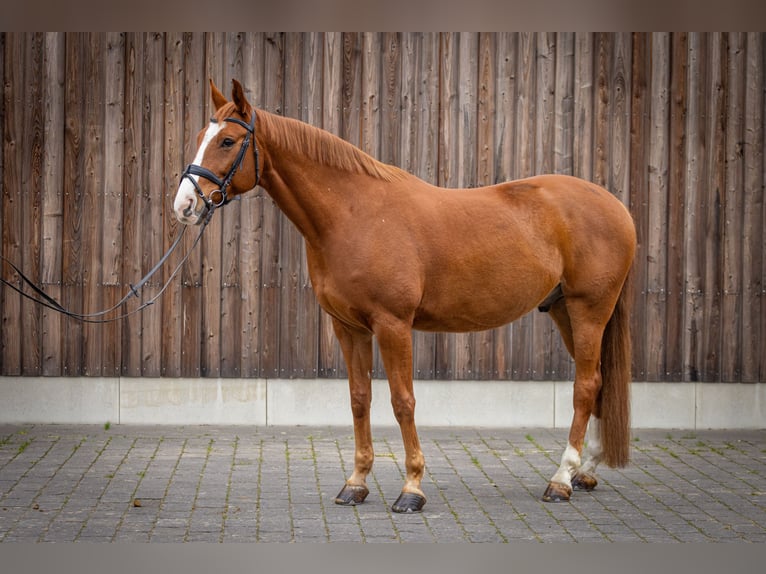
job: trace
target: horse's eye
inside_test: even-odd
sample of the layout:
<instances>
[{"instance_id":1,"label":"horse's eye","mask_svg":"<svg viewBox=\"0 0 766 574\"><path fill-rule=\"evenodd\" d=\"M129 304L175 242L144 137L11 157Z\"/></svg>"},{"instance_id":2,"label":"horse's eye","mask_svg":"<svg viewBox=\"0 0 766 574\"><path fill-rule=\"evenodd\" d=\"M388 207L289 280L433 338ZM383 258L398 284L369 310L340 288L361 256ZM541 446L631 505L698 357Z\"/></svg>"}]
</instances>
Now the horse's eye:
<instances>
[{"instance_id":1,"label":"horse's eye","mask_svg":"<svg viewBox=\"0 0 766 574\"><path fill-rule=\"evenodd\" d=\"M230 148L234 146L235 142L232 138L226 138L222 141L221 146L225 148Z\"/></svg>"}]
</instances>

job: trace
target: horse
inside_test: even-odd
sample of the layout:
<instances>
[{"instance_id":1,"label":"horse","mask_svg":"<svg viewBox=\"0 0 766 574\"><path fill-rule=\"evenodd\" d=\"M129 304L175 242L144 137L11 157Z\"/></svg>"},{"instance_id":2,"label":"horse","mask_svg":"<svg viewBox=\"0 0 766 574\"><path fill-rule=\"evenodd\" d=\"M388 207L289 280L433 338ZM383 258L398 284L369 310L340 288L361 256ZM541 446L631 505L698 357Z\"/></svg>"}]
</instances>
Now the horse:
<instances>
[{"instance_id":1,"label":"horse","mask_svg":"<svg viewBox=\"0 0 766 574\"><path fill-rule=\"evenodd\" d=\"M433 332L469 332L501 327L536 309L551 315L575 364L572 422L560 463L541 497L546 502L569 501L574 490L591 490L597 486L596 466L625 467L629 461L630 425L629 421L631 269L636 247L636 229L629 211L616 197L599 185L567 175L542 175L468 190L436 187L399 168L378 161L343 139L305 123L254 108L247 100L243 86L235 79L229 101L210 79L214 115L198 134L196 157L182 174L173 208L179 223L197 225L233 198L261 186L303 235L312 288L322 309L329 315L347 367L355 443L354 468L334 501L341 505L360 505L370 493L365 481L374 459L370 420L373 336L377 342L389 384L392 409L401 432L405 454L406 479L392 510L399 513L422 511L427 499L421 487L425 462L416 428L412 357L412 329Z\"/></svg>"}]
</instances>

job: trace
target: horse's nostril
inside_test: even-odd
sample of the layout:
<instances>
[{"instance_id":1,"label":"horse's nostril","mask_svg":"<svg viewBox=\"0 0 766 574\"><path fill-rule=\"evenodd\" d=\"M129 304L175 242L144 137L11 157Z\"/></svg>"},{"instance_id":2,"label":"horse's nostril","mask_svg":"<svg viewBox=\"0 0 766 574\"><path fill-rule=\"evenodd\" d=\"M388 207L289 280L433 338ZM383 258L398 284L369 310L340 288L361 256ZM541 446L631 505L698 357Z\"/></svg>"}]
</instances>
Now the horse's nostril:
<instances>
[{"instance_id":1,"label":"horse's nostril","mask_svg":"<svg viewBox=\"0 0 766 574\"><path fill-rule=\"evenodd\" d=\"M189 203L186 209L184 209L183 214L186 217L191 217L193 214L193 207L195 202L194 199L189 199Z\"/></svg>"}]
</instances>

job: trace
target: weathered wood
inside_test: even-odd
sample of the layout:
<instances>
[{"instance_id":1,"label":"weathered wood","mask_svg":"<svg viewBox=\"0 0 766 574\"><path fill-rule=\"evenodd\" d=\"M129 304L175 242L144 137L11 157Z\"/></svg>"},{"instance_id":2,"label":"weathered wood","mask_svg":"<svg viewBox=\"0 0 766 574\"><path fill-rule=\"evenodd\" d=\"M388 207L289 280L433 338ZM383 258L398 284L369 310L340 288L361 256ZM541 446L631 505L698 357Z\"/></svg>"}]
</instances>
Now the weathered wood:
<instances>
[{"instance_id":1,"label":"weathered wood","mask_svg":"<svg viewBox=\"0 0 766 574\"><path fill-rule=\"evenodd\" d=\"M243 377L256 377L261 375L261 353L260 342L262 330L260 319L261 273L261 259L262 227L264 192L258 189L252 198L245 201L241 214L240 243L241 313L242 345L240 350L241 358L241 372ZM262 91L264 74L264 53L262 48L264 40L262 33L246 33L243 44L243 59L242 82L250 91L247 95L255 105L261 106L263 101Z\"/></svg>"},{"instance_id":2,"label":"weathered wood","mask_svg":"<svg viewBox=\"0 0 766 574\"><path fill-rule=\"evenodd\" d=\"M666 311L667 300L668 168L670 85L670 39L668 33L653 33L652 38L652 63L650 81L652 105L648 137L652 143L648 159L648 212L649 226L647 230L647 301L644 327L648 341L662 341L664 332L664 318ZM664 350L661 345L647 345L646 369L648 380L660 380L665 371Z\"/></svg>"},{"instance_id":3,"label":"weathered wood","mask_svg":"<svg viewBox=\"0 0 766 574\"><path fill-rule=\"evenodd\" d=\"M144 36L143 101L141 122L143 126L141 147L144 158L144 171L139 193L140 200L139 215L140 219L136 224L141 228L141 272L140 277L147 273L163 254L163 224L164 144L164 123L161 119L165 108L164 84L165 80L165 44L163 34L149 33ZM161 305L153 305L142 312L140 371L142 375L156 377L162 375L162 348L164 341ZM149 281L144 289L144 300L155 296L162 285L162 278L155 276ZM217 270L220 277L220 261L215 260ZM218 300L220 283L216 283ZM209 232L208 238L215 235Z\"/></svg>"},{"instance_id":4,"label":"weathered wood","mask_svg":"<svg viewBox=\"0 0 766 574\"><path fill-rule=\"evenodd\" d=\"M664 346L665 354L665 372L663 376L676 378L683 377L680 368L683 362L685 339L683 323L685 289L683 272L686 227L684 218L686 210L685 202L686 188L684 182L686 159L685 133L686 127L685 115L688 104L687 79L688 33L674 33L671 38L670 55L671 53L669 117L667 235L667 283L664 339L670 343Z\"/></svg>"},{"instance_id":5,"label":"weathered wood","mask_svg":"<svg viewBox=\"0 0 766 574\"><path fill-rule=\"evenodd\" d=\"M164 99L167 112L164 117L164 170L162 188L155 191L162 199L163 227L163 250L167 250L181 231L180 226L172 215L173 191L177 187L184 160L184 130L183 121L184 95L183 91L184 75L184 63L183 34L171 34L165 35L165 66ZM184 340L183 329L182 297L182 285L178 281L168 286L161 302L161 312L163 328L163 339L161 353L161 376L177 377L182 375L182 354L191 342ZM169 260L167 270L162 277L164 282L179 262L182 254L174 253Z\"/></svg>"},{"instance_id":6,"label":"weathered wood","mask_svg":"<svg viewBox=\"0 0 766 574\"><path fill-rule=\"evenodd\" d=\"M742 372L740 378L743 382L755 382L761 380L763 369L760 364L766 354L763 340L766 336L764 292L764 244L766 237L764 231L764 192L766 185L766 175L764 161L764 147L766 135L764 109L764 83L766 79L764 72L764 34L748 33L746 39L746 65L744 81L745 95L744 120L744 173L743 177L744 201L742 272L742 331L741 335L742 361Z\"/></svg>"},{"instance_id":7,"label":"weathered wood","mask_svg":"<svg viewBox=\"0 0 766 574\"><path fill-rule=\"evenodd\" d=\"M636 223L639 242L634 269L634 380L762 381L766 370L766 327L764 238L764 33L593 34L589 33L322 33L0 34L0 82L4 86L0 120L4 143L0 163L0 230L3 251L66 306L86 313L110 306L156 262L180 230L170 210L179 174L195 153L197 133L211 113L208 77L228 93L232 76L242 80L254 105L326 128L375 156L439 185L471 187L546 172L571 173L603 184L629 207ZM303 240L262 189L217 213L203 240L157 305L114 325L86 326L24 301L8 289L0 290L0 374L321 377L344 377L345 367L327 315L319 309L311 289ZM532 314L501 330L465 335L414 333L414 374L418 378L570 379L574 368L548 316ZM144 300L154 294L180 257L179 252L141 294ZM373 376L386 376L376 348ZM190 248L196 230L189 230L183 248ZM16 280L4 266L3 278Z\"/></svg>"},{"instance_id":8,"label":"weathered wood","mask_svg":"<svg viewBox=\"0 0 766 574\"><path fill-rule=\"evenodd\" d=\"M209 88L205 71L205 35L200 33L184 33L183 59L185 63L184 83L183 134L183 160L180 165L181 168L193 160L196 150L198 132L206 125L207 115L207 103L210 99ZM203 327L202 322L203 288L204 274L202 264L202 245L191 253L181 272L181 309L176 309L177 313L183 317L182 331L181 374L187 377L201 376ZM191 248L194 234L187 233L183 245L185 253Z\"/></svg>"},{"instance_id":9,"label":"weathered wood","mask_svg":"<svg viewBox=\"0 0 766 574\"><path fill-rule=\"evenodd\" d=\"M706 86L705 100L707 108L704 115L706 120L704 157L705 173L702 184L705 209L704 216L705 233L702 238L705 260L703 291L704 295L703 325L701 331L703 343L703 354L700 366L701 380L712 381L721 378L721 348L723 343L721 338L722 264L723 216L725 185L725 135L726 115L725 95L727 91L726 56L726 37L719 33L709 33L705 37Z\"/></svg>"},{"instance_id":10,"label":"weathered wood","mask_svg":"<svg viewBox=\"0 0 766 574\"><path fill-rule=\"evenodd\" d=\"M22 174L24 167L23 133L25 112L24 107L24 63L26 39L24 34L7 34L4 52L5 83L4 97L3 156L3 191L1 211L3 220L2 233L2 254L8 260L22 263L23 251L23 187ZM18 336L22 331L21 312L21 296L4 287L2 303L2 332L0 336L2 363L6 373L12 375L22 375L22 339L27 337ZM5 277L16 284L20 279L4 263L2 269Z\"/></svg>"},{"instance_id":11,"label":"weathered wood","mask_svg":"<svg viewBox=\"0 0 766 574\"><path fill-rule=\"evenodd\" d=\"M143 100L144 40L142 34L128 33L125 40L126 48L126 65L124 107L124 162L122 216L123 238L121 259L123 284L127 285L136 278L142 277L141 256L142 235L140 223L143 211L142 180L145 169L143 151ZM127 376L141 376L142 315L133 314L121 322L122 331L121 374Z\"/></svg>"},{"instance_id":12,"label":"weathered wood","mask_svg":"<svg viewBox=\"0 0 766 574\"><path fill-rule=\"evenodd\" d=\"M646 239L649 225L648 208L647 161L648 161L649 139L648 117L651 102L649 88L650 66L650 35L638 32L633 38L632 62L630 168L630 209L636 228L638 243L632 272L634 296L633 312L631 317L633 357L632 373L635 380L646 380L646 365L645 361L647 342L644 324L646 315L647 269L646 263L648 256Z\"/></svg>"},{"instance_id":13,"label":"weathered wood","mask_svg":"<svg viewBox=\"0 0 766 574\"><path fill-rule=\"evenodd\" d=\"M22 238L22 259L25 268L30 270L35 281L40 282L40 268L37 264L41 255L41 244L40 240L42 215L43 135L42 72L44 38L42 34L34 34L27 37L25 49L25 109L22 139L23 156L21 197L23 225ZM21 352L22 368L22 375L39 375L41 371L41 307L25 299L22 303L20 320L27 330L25 339L36 343L31 346L24 345Z\"/></svg>"},{"instance_id":14,"label":"weathered wood","mask_svg":"<svg viewBox=\"0 0 766 574\"><path fill-rule=\"evenodd\" d=\"M240 246L242 201L230 203L225 210L221 210L222 244L220 256L221 276L220 303L221 307L219 323L219 345L220 361L219 374L223 377L241 377L241 350L242 342L241 311ZM241 78L245 64L243 60L244 38L241 33L226 33L222 39L224 55L222 66L225 76L222 88L228 90L231 77ZM168 211L167 219L174 220L173 215ZM170 187L172 197L177 186Z\"/></svg>"},{"instance_id":15,"label":"weathered wood","mask_svg":"<svg viewBox=\"0 0 766 574\"><path fill-rule=\"evenodd\" d=\"M84 99L82 95L88 78L83 77L84 65L84 52L87 36L79 34L67 34L66 43L66 86L65 90L66 132L64 163L64 195L63 232L62 303L64 307L79 312L83 312L82 233L82 182L84 175ZM63 375L74 376L83 374L82 361L83 325L73 320L64 320L62 337L64 341L63 364Z\"/></svg>"},{"instance_id":16,"label":"weathered wood","mask_svg":"<svg viewBox=\"0 0 766 574\"><path fill-rule=\"evenodd\" d=\"M127 293L121 278L123 248L122 241L123 235L122 208L123 200L124 152L125 68L125 34L111 33L106 35L105 42L103 120L103 162L103 169L102 214L101 238L102 254L101 288L102 292L101 308L111 308ZM117 322L103 324L100 329L101 355L100 373L104 376L119 376L122 359L121 325Z\"/></svg>"},{"instance_id":17,"label":"weathered wood","mask_svg":"<svg viewBox=\"0 0 766 574\"><path fill-rule=\"evenodd\" d=\"M743 232L744 202L744 168L745 54L745 35L741 33L729 33L726 57L726 73L728 77L728 88L726 95L725 159L723 221L723 295L721 312L722 326L722 340L728 342L721 345L721 379L725 381L740 381L742 369L742 315L744 310L742 306Z\"/></svg>"},{"instance_id":18,"label":"weathered wood","mask_svg":"<svg viewBox=\"0 0 766 574\"><path fill-rule=\"evenodd\" d=\"M82 65L86 80L81 95L84 99L82 211L83 312L90 313L103 308L103 235L102 230L104 222L104 163L101 159L105 152L104 140L105 108L104 99L105 85L104 52L106 47L104 35L88 35ZM83 331L83 375L101 376L103 326L98 324L85 324Z\"/></svg>"},{"instance_id":19,"label":"weathered wood","mask_svg":"<svg viewBox=\"0 0 766 574\"><path fill-rule=\"evenodd\" d=\"M684 311L683 338L684 354L681 366L682 376L687 380L696 381L700 379L703 347L701 339L703 322L702 304L703 300L704 248L705 222L704 213L704 193L702 189L704 174L704 151L705 123L702 111L705 107L705 80L706 76L703 39L697 34L690 34L688 40L688 55L686 124L684 128L686 135L686 150L684 182L685 213L684 256L684 294L685 306Z\"/></svg>"},{"instance_id":20,"label":"weathered wood","mask_svg":"<svg viewBox=\"0 0 766 574\"><path fill-rule=\"evenodd\" d=\"M61 300L62 259L63 175L64 133L64 87L65 70L64 35L46 32L44 52L43 72L45 112L44 117L43 183L41 281L46 291L56 300ZM58 313L45 308L42 321L42 374L46 376L59 376L62 372L62 316Z\"/></svg>"}]
</instances>

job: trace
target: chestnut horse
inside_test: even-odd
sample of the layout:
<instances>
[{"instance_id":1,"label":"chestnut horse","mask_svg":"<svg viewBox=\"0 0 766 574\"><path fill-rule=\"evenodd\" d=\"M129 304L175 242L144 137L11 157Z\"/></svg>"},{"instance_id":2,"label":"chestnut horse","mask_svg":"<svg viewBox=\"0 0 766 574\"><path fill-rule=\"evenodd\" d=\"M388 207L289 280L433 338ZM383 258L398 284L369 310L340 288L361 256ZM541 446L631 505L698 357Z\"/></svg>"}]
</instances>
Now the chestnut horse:
<instances>
[{"instance_id":1,"label":"chestnut horse","mask_svg":"<svg viewBox=\"0 0 766 574\"><path fill-rule=\"evenodd\" d=\"M392 510L402 512L421 511L426 499L421 487L425 463L415 425L411 330L465 332L500 327L536 308L551 314L576 365L573 420L561 462L542 498L546 501L569 500L573 488L590 490L596 486L595 468L601 462L614 467L626 466L629 458L629 421L630 351L628 278L637 239L632 218L623 204L601 186L565 175L546 175L468 190L437 188L398 168L379 162L334 135L301 122L253 109L240 83L234 79L231 102L210 81L215 112L210 124L199 133L196 157L184 173L173 205L178 220L185 224L197 224L233 197L261 185L304 237L312 286L320 305L330 316L347 365L355 440L355 467L334 502L348 506L363 502L369 493L366 480L374 459L370 422L373 335L377 341L389 383L393 411L399 424L405 451L406 481ZM588 446L583 447L590 422Z\"/></svg>"}]
</instances>

